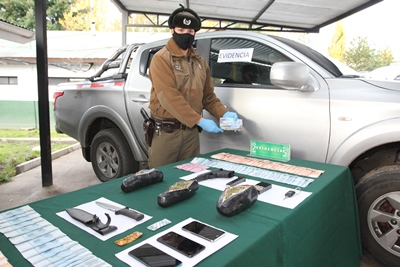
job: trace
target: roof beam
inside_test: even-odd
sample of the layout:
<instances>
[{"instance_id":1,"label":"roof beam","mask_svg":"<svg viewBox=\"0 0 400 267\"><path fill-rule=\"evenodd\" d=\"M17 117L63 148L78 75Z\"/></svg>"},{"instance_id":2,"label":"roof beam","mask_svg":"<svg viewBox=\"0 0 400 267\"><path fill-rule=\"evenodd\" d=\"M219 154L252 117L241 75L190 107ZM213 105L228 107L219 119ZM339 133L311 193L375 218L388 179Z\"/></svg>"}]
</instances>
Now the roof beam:
<instances>
[{"instance_id":1,"label":"roof beam","mask_svg":"<svg viewBox=\"0 0 400 267\"><path fill-rule=\"evenodd\" d=\"M253 19L253 22L256 23L257 21L265 12L275 1L276 0L270 0L260 11Z\"/></svg>"},{"instance_id":2,"label":"roof beam","mask_svg":"<svg viewBox=\"0 0 400 267\"><path fill-rule=\"evenodd\" d=\"M32 31L12 24L5 21L0 20L0 35L2 39L19 43L24 44L29 42L35 40L35 33Z\"/></svg>"},{"instance_id":3,"label":"roof beam","mask_svg":"<svg viewBox=\"0 0 400 267\"><path fill-rule=\"evenodd\" d=\"M201 17L202 22L209 21L215 21L217 26L206 26L202 25L202 29L207 29L222 30L229 29L246 30L269 31L301 32L310 32L310 29L305 28L293 27L287 27L280 25L260 23L256 21L256 19L250 22L249 21L235 20L224 19L220 19L205 17ZM143 12L133 11L129 11L129 15L134 14L141 15L145 17L151 24L140 23L136 24L126 24L126 27L139 27L162 28L168 28L168 19L160 19L161 16L168 16L168 14L162 14ZM151 19L150 16L156 16L156 20ZM254 29L253 25L257 26Z\"/></svg>"}]
</instances>

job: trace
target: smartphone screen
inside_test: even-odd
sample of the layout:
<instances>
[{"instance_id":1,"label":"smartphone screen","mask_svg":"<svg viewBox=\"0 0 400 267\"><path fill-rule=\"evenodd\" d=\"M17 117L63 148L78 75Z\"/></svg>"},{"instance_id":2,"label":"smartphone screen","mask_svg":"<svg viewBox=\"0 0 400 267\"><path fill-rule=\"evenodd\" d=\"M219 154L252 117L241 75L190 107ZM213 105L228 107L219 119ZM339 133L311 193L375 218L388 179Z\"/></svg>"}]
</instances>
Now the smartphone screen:
<instances>
[{"instance_id":1,"label":"smartphone screen","mask_svg":"<svg viewBox=\"0 0 400 267\"><path fill-rule=\"evenodd\" d=\"M189 239L174 232L170 232L158 238L157 241L177 251L190 258L196 255L205 249L205 246L202 245Z\"/></svg>"},{"instance_id":2,"label":"smartphone screen","mask_svg":"<svg viewBox=\"0 0 400 267\"><path fill-rule=\"evenodd\" d=\"M225 234L225 232L197 221L193 221L188 224L182 227L183 230L188 231L211 242L214 242Z\"/></svg>"},{"instance_id":3,"label":"smartphone screen","mask_svg":"<svg viewBox=\"0 0 400 267\"><path fill-rule=\"evenodd\" d=\"M152 267L178 267L182 265L182 262L169 255L166 253L151 245L146 243L128 252L128 254L139 261L147 266Z\"/></svg>"}]
</instances>

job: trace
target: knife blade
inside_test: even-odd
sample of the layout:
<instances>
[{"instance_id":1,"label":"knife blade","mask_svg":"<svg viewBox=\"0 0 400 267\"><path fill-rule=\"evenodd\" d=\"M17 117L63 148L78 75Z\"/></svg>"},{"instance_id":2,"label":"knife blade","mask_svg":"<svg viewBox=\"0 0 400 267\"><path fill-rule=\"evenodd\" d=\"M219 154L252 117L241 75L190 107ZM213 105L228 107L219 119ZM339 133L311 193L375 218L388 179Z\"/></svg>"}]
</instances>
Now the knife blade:
<instances>
[{"instance_id":1,"label":"knife blade","mask_svg":"<svg viewBox=\"0 0 400 267\"><path fill-rule=\"evenodd\" d=\"M125 216L137 220L135 221L139 221L143 219L144 217L145 216L141 213L135 211L127 207L122 208L114 205L98 201L94 202L99 206L108 210L114 211L116 215L120 215L120 214Z\"/></svg>"}]
</instances>

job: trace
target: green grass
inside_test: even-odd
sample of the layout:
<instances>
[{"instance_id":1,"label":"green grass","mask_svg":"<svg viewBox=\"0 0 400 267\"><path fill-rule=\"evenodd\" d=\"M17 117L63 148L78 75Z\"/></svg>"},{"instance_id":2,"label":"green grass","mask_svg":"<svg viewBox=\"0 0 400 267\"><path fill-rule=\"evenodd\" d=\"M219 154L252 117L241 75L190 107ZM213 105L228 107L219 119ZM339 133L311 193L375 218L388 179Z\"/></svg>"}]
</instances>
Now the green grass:
<instances>
[{"instance_id":1,"label":"green grass","mask_svg":"<svg viewBox=\"0 0 400 267\"><path fill-rule=\"evenodd\" d=\"M26 129L28 130L20 129L0 129L0 138L39 138L40 134L39 130L37 129ZM50 136L54 138L68 138L68 136L64 134L58 134L55 130L51 130L50 132Z\"/></svg>"},{"instance_id":2,"label":"green grass","mask_svg":"<svg viewBox=\"0 0 400 267\"><path fill-rule=\"evenodd\" d=\"M0 184L5 182L9 182L15 176L16 172L15 168L17 165L35 158L40 157L40 151L33 149L40 147L40 142L24 141L20 141L10 142L0 141ZM0 138L39 138L39 130L37 129L22 130L8 129L0 129ZM52 142L51 145L51 151L53 152L72 145L70 143ZM67 138L66 134L59 134L54 131L51 131L50 135L52 139L53 138Z\"/></svg>"}]
</instances>

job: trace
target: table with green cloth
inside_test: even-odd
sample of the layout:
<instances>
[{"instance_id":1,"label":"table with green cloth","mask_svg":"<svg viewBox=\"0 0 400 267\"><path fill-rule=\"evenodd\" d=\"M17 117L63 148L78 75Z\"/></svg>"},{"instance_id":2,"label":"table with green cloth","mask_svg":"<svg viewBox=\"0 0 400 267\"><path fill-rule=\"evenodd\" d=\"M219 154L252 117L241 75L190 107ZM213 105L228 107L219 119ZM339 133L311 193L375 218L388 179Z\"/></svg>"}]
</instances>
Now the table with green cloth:
<instances>
[{"instance_id":1,"label":"table with green cloth","mask_svg":"<svg viewBox=\"0 0 400 267\"><path fill-rule=\"evenodd\" d=\"M166 208L160 207L157 203L158 194L166 191L168 187L190 173L173 167L192 161L190 159L157 168L163 172L165 178L162 182L144 187L128 193L121 192L121 183L127 176L104 183L28 204L38 213L68 236L90 250L96 256L115 266L128 266L114 255L115 254L164 230L173 225L191 217L239 236L235 240L202 261L197 266L315 266L359 266L362 252L360 240L357 204L352 177L348 167L295 159L291 159L287 164L323 170L323 174L303 190L313 193L294 209L289 209L259 201L248 209L232 217L223 216L216 210L216 203L222 192L202 185L191 198ZM130 207L153 217L152 219L110 239L102 241L55 214L61 211L99 198L104 197L110 200ZM0 234L0 250L14 267L31 266L3 234ZM113 242L133 232L138 230L144 234L139 239L124 247L118 246ZM248 151L224 149L199 156L207 159L213 155L222 152L248 157ZM172 223L153 232L147 229L147 226L165 218L169 219ZM291 188L296 187L276 182L264 180L271 183ZM251 179L263 181L263 178L247 177ZM64 179L69 179L67 173Z\"/></svg>"}]
</instances>

